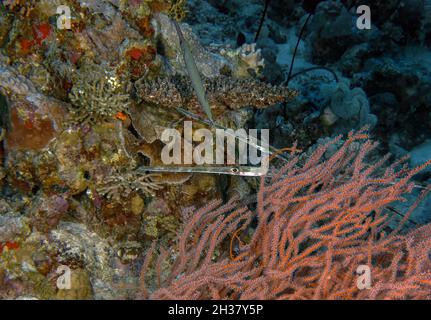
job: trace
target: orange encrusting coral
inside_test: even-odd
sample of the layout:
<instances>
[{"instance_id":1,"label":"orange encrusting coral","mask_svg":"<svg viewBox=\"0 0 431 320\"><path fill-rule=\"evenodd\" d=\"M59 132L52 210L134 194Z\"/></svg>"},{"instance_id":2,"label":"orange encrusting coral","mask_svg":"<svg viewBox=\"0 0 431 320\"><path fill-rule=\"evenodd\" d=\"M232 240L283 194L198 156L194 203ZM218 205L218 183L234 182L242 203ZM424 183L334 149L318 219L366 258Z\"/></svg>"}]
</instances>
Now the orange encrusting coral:
<instances>
[{"instance_id":1,"label":"orange encrusting coral","mask_svg":"<svg viewBox=\"0 0 431 320\"><path fill-rule=\"evenodd\" d=\"M128 56L135 60L139 60L145 53L143 49L137 48L132 48L126 52L126 56Z\"/></svg>"},{"instance_id":2,"label":"orange encrusting coral","mask_svg":"<svg viewBox=\"0 0 431 320\"><path fill-rule=\"evenodd\" d=\"M28 54L31 50L34 45L34 40L23 39L19 41L20 49L20 50L22 54Z\"/></svg>"},{"instance_id":3,"label":"orange encrusting coral","mask_svg":"<svg viewBox=\"0 0 431 320\"><path fill-rule=\"evenodd\" d=\"M340 137L318 147L304 162L304 156L292 154L289 162L270 177L262 178L255 211L233 200L222 206L220 202L213 202L186 218L176 249L176 259L170 262L171 268L164 272L159 269L156 281L151 281L147 271L152 267L152 256L157 247L154 243L146 256L141 275L142 297L154 299L405 299L431 299L431 224L404 235L387 227L394 217L384 208L388 203L403 199L403 194L410 192L414 186L409 180L431 162L410 170L400 161L383 169L386 157L375 163L370 163L365 159L377 146L361 131L350 135L340 148L328 159L323 158L329 147L341 141ZM362 290L358 289L356 269L364 264L371 269L372 288ZM165 253L157 259L157 266L167 257ZM253 232L249 241L244 240L247 232ZM257 220L257 226L252 227L251 222ZM402 222L408 218L413 208L406 215Z\"/></svg>"},{"instance_id":4,"label":"orange encrusting coral","mask_svg":"<svg viewBox=\"0 0 431 320\"><path fill-rule=\"evenodd\" d=\"M4 249L11 250L15 250L19 249L19 244L16 242L12 241L8 241L4 243L1 243L0 241L0 254L2 254L4 250Z\"/></svg>"},{"instance_id":5,"label":"orange encrusting coral","mask_svg":"<svg viewBox=\"0 0 431 320\"><path fill-rule=\"evenodd\" d=\"M33 31L35 40L40 46L44 40L49 36L52 30L52 28L48 23L44 23L33 27Z\"/></svg>"}]
</instances>

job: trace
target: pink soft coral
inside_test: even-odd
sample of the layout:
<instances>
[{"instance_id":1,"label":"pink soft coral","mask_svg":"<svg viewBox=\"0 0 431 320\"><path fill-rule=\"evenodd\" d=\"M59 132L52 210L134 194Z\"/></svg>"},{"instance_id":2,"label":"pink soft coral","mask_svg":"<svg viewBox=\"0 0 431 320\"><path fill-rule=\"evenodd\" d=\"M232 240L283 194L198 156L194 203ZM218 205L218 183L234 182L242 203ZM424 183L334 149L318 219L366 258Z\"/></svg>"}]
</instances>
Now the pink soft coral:
<instances>
[{"instance_id":1,"label":"pink soft coral","mask_svg":"<svg viewBox=\"0 0 431 320\"><path fill-rule=\"evenodd\" d=\"M271 177L262 178L256 208L252 210L233 201L221 206L217 201L192 214L183 227L169 272L165 272L163 267L169 254L164 248L157 259L152 259L156 250L155 243L148 252L141 276L143 298L156 299L332 299L431 298L431 263L428 251L431 247L431 224L404 236L399 235L399 230L389 230L388 225L392 218L385 208L392 201L403 200L402 196L413 189L410 178L429 164L410 170L400 161L382 170L386 157L370 165L364 158L377 147L363 131L350 135L341 147L327 160L322 159L330 146L340 142L340 137L318 148L315 152L304 161L304 156L295 156ZM362 264L371 268L372 289L359 290L356 284L356 270ZM153 264L157 272L157 281L150 281L147 272ZM146 285L149 281L153 289L149 290Z\"/></svg>"}]
</instances>

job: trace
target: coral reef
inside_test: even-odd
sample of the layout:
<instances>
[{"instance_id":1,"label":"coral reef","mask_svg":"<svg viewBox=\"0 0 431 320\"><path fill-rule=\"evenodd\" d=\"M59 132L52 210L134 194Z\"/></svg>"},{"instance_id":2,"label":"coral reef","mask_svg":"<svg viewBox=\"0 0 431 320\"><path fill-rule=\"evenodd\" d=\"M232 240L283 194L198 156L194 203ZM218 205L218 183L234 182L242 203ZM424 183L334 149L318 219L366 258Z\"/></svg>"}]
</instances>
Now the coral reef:
<instances>
[{"instance_id":1,"label":"coral reef","mask_svg":"<svg viewBox=\"0 0 431 320\"><path fill-rule=\"evenodd\" d=\"M328 1L278 0L45 0L35 1L9 0L0 2L0 299L209 299L430 299L430 228L431 54L430 0L411 0L382 2L347 0ZM166 166L160 157L165 146L161 138L166 128L184 133L183 121L193 119L192 134L204 128L214 134L216 128L269 130L272 156L269 173L261 178L207 173L179 172L151 173L148 167ZM200 73L214 122L207 122L185 64L179 38L177 22ZM356 6L367 3L372 9L371 30L356 28ZM358 265L371 267L372 288L360 291L355 284ZM58 13L59 5L70 9L70 17ZM70 289L58 283L70 274ZM265 8L265 19L259 21Z\"/></svg>"}]
</instances>

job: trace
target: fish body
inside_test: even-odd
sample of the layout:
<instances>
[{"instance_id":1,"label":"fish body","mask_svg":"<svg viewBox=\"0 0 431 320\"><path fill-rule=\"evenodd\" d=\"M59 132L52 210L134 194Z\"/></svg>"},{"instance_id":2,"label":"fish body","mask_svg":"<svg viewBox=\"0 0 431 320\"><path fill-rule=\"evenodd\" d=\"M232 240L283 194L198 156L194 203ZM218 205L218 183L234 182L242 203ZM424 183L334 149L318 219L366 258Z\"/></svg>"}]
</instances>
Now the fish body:
<instances>
[{"instance_id":1,"label":"fish body","mask_svg":"<svg viewBox=\"0 0 431 320\"><path fill-rule=\"evenodd\" d=\"M142 166L137 169L140 172L172 173L197 173L218 174L240 176L251 177L255 177L262 176L266 175L267 170L260 168L262 167L242 166L202 166L186 167L160 166L156 167L146 166Z\"/></svg>"},{"instance_id":2,"label":"fish body","mask_svg":"<svg viewBox=\"0 0 431 320\"><path fill-rule=\"evenodd\" d=\"M188 45L177 21L173 20L179 39L180 46L182 51L187 71L198 100L204 111L208 117L211 122L213 122L213 118L211 110L206 95L204 86L196 64L189 46Z\"/></svg>"}]
</instances>

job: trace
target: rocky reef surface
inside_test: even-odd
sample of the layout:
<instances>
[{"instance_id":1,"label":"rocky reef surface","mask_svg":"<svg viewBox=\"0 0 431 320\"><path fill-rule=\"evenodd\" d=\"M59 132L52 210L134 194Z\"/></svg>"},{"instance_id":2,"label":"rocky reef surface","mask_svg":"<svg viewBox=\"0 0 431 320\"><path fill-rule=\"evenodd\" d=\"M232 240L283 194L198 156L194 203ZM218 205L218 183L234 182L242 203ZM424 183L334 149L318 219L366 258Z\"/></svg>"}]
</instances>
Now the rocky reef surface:
<instances>
[{"instance_id":1,"label":"rocky reef surface","mask_svg":"<svg viewBox=\"0 0 431 320\"><path fill-rule=\"evenodd\" d=\"M371 31L356 29L356 1L318 1L310 8L308 0L272 0L257 40L256 36L265 0L114 0L18 1L6 0L0 6L0 158L0 299L133 299L139 296L139 275L147 250L155 239L170 247L190 210L198 208L214 199L246 198L259 185L255 179L209 174L175 173L142 173L139 166L161 166L162 132L168 128L182 129L183 115L174 109L180 107L201 117L206 117L193 91L173 20L178 20L199 69L215 121L229 128L270 128L270 143L279 149L295 146L306 151L329 137L367 126L381 143L376 158L389 151L397 158L411 154L411 167L431 160L431 1L406 0L401 7L397 1L370 2L373 14ZM410 227L431 222L431 200L428 196L411 216ZM407 203L395 203L393 209L402 213L431 179L431 172L425 170L417 179L417 186ZM63 4L71 10L70 28L59 28L57 8ZM58 280L62 265L72 269L71 289L58 288ZM290 78L289 71L297 42L298 48ZM194 131L205 126L195 123Z\"/></svg>"}]
</instances>

